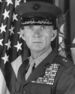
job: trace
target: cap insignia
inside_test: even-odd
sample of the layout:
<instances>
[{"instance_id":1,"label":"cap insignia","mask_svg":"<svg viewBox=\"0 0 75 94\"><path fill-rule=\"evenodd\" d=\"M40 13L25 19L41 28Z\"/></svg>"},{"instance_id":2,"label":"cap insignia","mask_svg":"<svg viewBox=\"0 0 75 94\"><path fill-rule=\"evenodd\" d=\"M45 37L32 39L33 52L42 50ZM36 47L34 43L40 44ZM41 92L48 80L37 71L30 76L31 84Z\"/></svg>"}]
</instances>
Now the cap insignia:
<instances>
[{"instance_id":1,"label":"cap insignia","mask_svg":"<svg viewBox=\"0 0 75 94\"><path fill-rule=\"evenodd\" d=\"M40 8L40 4L37 4L37 3L33 5L33 8L35 11L39 9Z\"/></svg>"}]
</instances>

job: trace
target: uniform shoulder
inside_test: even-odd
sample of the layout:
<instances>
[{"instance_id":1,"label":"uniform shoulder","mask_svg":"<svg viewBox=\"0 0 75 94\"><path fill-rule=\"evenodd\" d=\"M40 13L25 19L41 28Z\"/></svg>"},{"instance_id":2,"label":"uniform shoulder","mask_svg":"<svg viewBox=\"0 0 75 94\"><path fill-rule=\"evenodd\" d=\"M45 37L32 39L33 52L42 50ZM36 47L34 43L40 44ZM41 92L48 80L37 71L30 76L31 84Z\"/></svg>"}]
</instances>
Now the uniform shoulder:
<instances>
[{"instance_id":1,"label":"uniform shoulder","mask_svg":"<svg viewBox=\"0 0 75 94\"><path fill-rule=\"evenodd\" d=\"M75 66L71 66L62 70L64 71L59 73L61 73L59 79L57 87L57 90L61 90L62 91L65 90L65 94L67 94L66 91L67 93L67 89L69 93L70 92L69 94L75 94ZM62 90L62 89L63 89L64 90Z\"/></svg>"},{"instance_id":2,"label":"uniform shoulder","mask_svg":"<svg viewBox=\"0 0 75 94\"><path fill-rule=\"evenodd\" d=\"M62 55L57 55L55 59L56 62L60 64L60 65L65 67L69 67L74 65L73 62L66 57L60 56Z\"/></svg>"},{"instance_id":3,"label":"uniform shoulder","mask_svg":"<svg viewBox=\"0 0 75 94\"><path fill-rule=\"evenodd\" d=\"M58 72L58 75L59 75L59 81L58 81L57 89L62 91L62 89L65 90L66 93L68 89L67 89L67 87L70 88L71 90L69 90L69 92L73 90L71 88L73 88L74 87L74 93L73 94L75 94L75 65L73 64L73 62L68 59L69 59L61 56L58 56L56 59L57 59L57 62L59 62L60 66L59 70L58 70L59 72ZM72 93L72 92L70 94ZM65 84L66 83L66 84ZM68 86L69 86L69 87Z\"/></svg>"}]
</instances>

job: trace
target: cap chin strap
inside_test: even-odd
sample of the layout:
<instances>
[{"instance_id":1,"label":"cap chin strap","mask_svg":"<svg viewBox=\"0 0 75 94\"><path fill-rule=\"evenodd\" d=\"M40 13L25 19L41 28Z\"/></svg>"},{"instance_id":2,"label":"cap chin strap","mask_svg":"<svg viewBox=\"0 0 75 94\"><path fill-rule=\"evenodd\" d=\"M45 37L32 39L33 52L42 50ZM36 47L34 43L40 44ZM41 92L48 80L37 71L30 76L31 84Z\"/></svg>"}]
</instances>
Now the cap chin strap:
<instances>
[{"instance_id":1,"label":"cap chin strap","mask_svg":"<svg viewBox=\"0 0 75 94\"><path fill-rule=\"evenodd\" d=\"M34 21L24 21L26 22L20 24L24 25L52 25L53 23L49 21L36 21L32 20Z\"/></svg>"}]
</instances>

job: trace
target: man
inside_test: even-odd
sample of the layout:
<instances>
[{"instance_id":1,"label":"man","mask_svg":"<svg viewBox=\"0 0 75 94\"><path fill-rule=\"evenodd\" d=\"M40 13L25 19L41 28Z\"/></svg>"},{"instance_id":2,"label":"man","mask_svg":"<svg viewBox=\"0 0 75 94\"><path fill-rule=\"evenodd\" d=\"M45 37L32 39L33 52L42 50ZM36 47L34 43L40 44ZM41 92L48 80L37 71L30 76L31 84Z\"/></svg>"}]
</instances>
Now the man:
<instances>
[{"instance_id":1,"label":"man","mask_svg":"<svg viewBox=\"0 0 75 94\"><path fill-rule=\"evenodd\" d=\"M18 57L13 63L12 61L12 65L16 71L17 81L15 87L15 89L12 94L75 94L75 79L74 74L75 69L73 65L67 60L67 58L62 57L58 55L56 48L54 51L53 49L51 45L51 44L55 39L57 35L57 27L56 20L61 14L61 10L57 7L48 3L41 1L30 1L23 4L16 8L16 12L21 16L20 22L21 20L21 27L20 32L22 33L22 37L24 41L25 41L27 45L30 50L31 56L26 59L24 59L23 55ZM17 69L15 69L15 67L17 64Z\"/></svg>"}]
</instances>

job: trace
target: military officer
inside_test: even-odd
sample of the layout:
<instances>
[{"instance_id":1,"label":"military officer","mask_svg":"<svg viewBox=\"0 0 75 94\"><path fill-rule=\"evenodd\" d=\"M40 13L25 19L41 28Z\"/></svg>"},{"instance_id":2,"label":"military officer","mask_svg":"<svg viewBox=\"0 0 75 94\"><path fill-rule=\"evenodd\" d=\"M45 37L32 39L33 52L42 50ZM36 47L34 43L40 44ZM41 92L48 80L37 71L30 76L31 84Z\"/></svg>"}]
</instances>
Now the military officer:
<instances>
[{"instance_id":1,"label":"military officer","mask_svg":"<svg viewBox=\"0 0 75 94\"><path fill-rule=\"evenodd\" d=\"M68 60L68 59L61 56L57 53L57 50L52 48L51 44L55 39L57 35L57 27L56 20L61 14L62 13L60 9L54 5L52 5L46 2L35 0L37 1L30 1L23 4L22 4L16 8L16 12L21 16L21 27L20 31L22 35L23 40L25 41L27 45L30 50L31 56L26 59L24 59L23 55L19 56L12 64L12 66L14 67L14 71L15 69L16 64L17 66L16 72L17 80L15 88L15 91L11 94L75 94L75 69L73 65Z\"/></svg>"}]
</instances>

